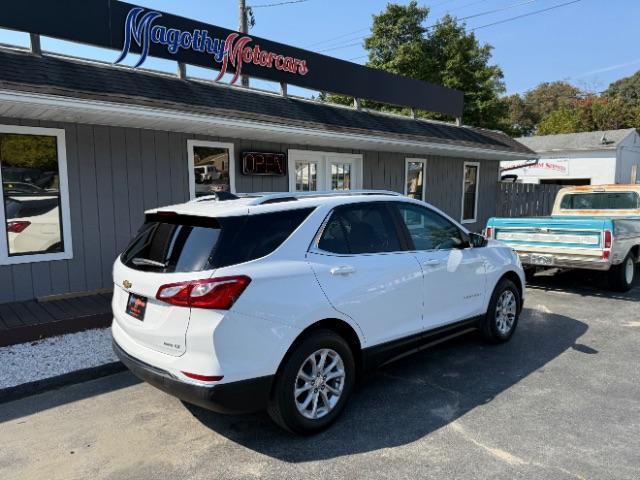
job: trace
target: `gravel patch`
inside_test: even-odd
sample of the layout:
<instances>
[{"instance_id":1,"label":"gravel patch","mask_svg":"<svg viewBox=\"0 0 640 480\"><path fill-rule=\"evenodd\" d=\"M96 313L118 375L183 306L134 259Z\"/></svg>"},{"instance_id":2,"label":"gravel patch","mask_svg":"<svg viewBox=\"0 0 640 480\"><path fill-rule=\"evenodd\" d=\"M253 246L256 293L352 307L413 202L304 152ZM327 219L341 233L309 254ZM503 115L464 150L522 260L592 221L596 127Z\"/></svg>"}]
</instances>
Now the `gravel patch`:
<instances>
[{"instance_id":1,"label":"gravel patch","mask_svg":"<svg viewBox=\"0 0 640 480\"><path fill-rule=\"evenodd\" d=\"M90 368L117 361L116 357L112 350L110 328L86 331L0 348L0 389L19 385L60 375L82 369Z\"/></svg>"}]
</instances>

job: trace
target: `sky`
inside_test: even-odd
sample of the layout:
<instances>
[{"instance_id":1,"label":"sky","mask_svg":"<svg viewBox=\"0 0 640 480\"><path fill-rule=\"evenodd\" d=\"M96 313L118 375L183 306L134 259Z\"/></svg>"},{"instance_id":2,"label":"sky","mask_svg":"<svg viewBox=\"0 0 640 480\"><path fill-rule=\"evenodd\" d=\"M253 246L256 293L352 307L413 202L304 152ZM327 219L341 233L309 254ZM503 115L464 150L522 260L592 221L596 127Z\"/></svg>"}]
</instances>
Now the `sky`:
<instances>
[{"instance_id":1,"label":"sky","mask_svg":"<svg viewBox=\"0 0 640 480\"><path fill-rule=\"evenodd\" d=\"M566 3L572 0L433 0L418 2L431 8L427 24L432 24L447 13L459 18L472 17L465 20L468 29L474 29L479 41L493 46L493 62L502 68L508 93L522 93L545 81L565 80L585 89L596 92L606 89L609 83L640 70L640 52L637 48L640 34L637 26L640 15L640 0L577 0L571 4L539 13L534 12ZM366 52L362 46L363 37L368 34L373 15L386 9L387 0L304 0L277 6L260 6L288 0L247 0L247 5L254 5L256 24L250 34L360 63L366 62ZM232 29L238 29L238 0L129 0L133 3ZM73 55L109 61L115 60L116 52L44 38L43 49ZM0 29L0 42L28 46L28 35ZM175 72L175 62L149 58L143 67ZM214 72L189 66L188 74L208 78L214 78ZM256 81L253 86L274 89L274 85ZM308 96L311 92L290 88L290 92ZM409 0L395 0L406 5ZM512 18L532 13L520 19Z\"/></svg>"}]
</instances>

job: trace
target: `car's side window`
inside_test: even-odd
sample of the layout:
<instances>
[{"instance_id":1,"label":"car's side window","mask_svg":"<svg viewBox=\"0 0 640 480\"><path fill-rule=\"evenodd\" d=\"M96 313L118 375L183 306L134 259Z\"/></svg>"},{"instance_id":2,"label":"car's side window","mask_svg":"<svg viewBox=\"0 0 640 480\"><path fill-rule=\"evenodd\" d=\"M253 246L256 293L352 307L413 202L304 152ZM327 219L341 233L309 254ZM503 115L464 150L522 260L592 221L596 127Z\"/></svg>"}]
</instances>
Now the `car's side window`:
<instances>
[{"instance_id":1,"label":"car's side window","mask_svg":"<svg viewBox=\"0 0 640 480\"><path fill-rule=\"evenodd\" d=\"M414 245L415 250L437 250L463 248L465 244L462 233L458 227L447 219L430 209L417 205L406 203L399 203L397 207L411 239Z\"/></svg>"},{"instance_id":2,"label":"car's side window","mask_svg":"<svg viewBox=\"0 0 640 480\"><path fill-rule=\"evenodd\" d=\"M325 228L318 244L318 248L328 252L342 254L361 254L399 251L403 249L392 217L385 203L363 203L339 207L334 210Z\"/></svg>"}]
</instances>

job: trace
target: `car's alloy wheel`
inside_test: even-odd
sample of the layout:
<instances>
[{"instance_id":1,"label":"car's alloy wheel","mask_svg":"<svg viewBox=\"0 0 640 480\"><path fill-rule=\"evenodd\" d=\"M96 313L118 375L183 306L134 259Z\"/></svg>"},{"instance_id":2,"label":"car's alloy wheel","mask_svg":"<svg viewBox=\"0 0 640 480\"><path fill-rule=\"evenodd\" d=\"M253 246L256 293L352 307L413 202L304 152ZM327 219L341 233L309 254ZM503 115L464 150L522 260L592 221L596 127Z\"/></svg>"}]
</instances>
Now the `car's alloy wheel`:
<instances>
[{"instance_id":1,"label":"car's alloy wheel","mask_svg":"<svg viewBox=\"0 0 640 480\"><path fill-rule=\"evenodd\" d=\"M486 315L482 319L479 326L483 336L488 342L495 343L499 343L508 341L514 333L516 329L521 308L521 299L520 292L514 282L504 277L498 284L493 292Z\"/></svg>"},{"instance_id":2,"label":"car's alloy wheel","mask_svg":"<svg viewBox=\"0 0 640 480\"><path fill-rule=\"evenodd\" d=\"M495 313L495 318L497 330L503 335L508 335L514 324L517 312L517 301L514 293L509 290L504 290L498 298Z\"/></svg>"},{"instance_id":3,"label":"car's alloy wheel","mask_svg":"<svg viewBox=\"0 0 640 480\"><path fill-rule=\"evenodd\" d=\"M276 376L268 409L270 415L274 421L284 428L295 433L304 434L315 433L329 426L340 414L349 398L355 382L356 370L353 351L345 339L333 331L323 329L310 332L301 339L296 342L282 364Z\"/></svg>"},{"instance_id":4,"label":"car's alloy wheel","mask_svg":"<svg viewBox=\"0 0 640 480\"><path fill-rule=\"evenodd\" d=\"M345 373L343 360L338 353L330 349L320 349L309 355L298 372L293 392L297 408L301 415L310 419L319 419L328 414L338 403L343 392L345 380Z\"/></svg>"}]
</instances>

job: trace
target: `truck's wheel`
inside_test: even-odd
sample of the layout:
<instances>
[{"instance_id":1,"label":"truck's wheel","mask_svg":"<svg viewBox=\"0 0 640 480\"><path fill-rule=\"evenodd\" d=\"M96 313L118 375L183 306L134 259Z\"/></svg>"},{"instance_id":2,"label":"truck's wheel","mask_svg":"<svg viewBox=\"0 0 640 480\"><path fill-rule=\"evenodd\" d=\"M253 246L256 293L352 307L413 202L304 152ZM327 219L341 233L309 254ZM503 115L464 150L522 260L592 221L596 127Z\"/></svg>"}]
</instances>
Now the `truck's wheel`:
<instances>
[{"instance_id":1,"label":"truck's wheel","mask_svg":"<svg viewBox=\"0 0 640 480\"><path fill-rule=\"evenodd\" d=\"M533 281L536 272L536 268L534 267L525 267L524 270L526 282L529 283Z\"/></svg>"},{"instance_id":2,"label":"truck's wheel","mask_svg":"<svg viewBox=\"0 0 640 480\"><path fill-rule=\"evenodd\" d=\"M629 252L621 264L612 266L609 271L608 278L610 288L615 291L625 292L630 290L636 277L636 259L632 252Z\"/></svg>"}]
</instances>

